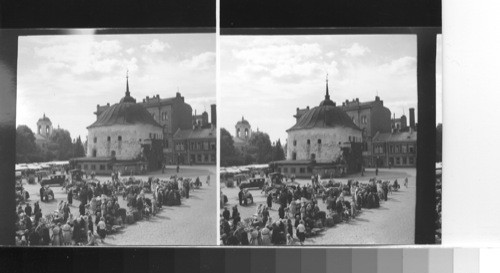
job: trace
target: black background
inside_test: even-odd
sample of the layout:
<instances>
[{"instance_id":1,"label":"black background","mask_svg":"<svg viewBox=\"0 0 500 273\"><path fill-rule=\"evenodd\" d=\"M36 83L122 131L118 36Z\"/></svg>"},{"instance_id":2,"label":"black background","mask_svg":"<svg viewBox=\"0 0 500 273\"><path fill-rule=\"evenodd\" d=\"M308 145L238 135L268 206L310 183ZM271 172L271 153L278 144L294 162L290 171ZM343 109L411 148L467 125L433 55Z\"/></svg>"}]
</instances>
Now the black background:
<instances>
[{"instance_id":1,"label":"black background","mask_svg":"<svg viewBox=\"0 0 500 273\"><path fill-rule=\"evenodd\" d=\"M220 25L222 34L250 33L252 28L302 28L294 31L307 33L322 32L322 28L343 27L339 32L351 33L371 31L364 28L356 30L349 27L400 27L393 30L373 29L374 32L399 32L414 33L418 35L418 51L428 53L418 56L419 127L417 173L416 243L434 243L434 221L435 107L435 36L441 30L441 2L428 0L386 0L366 1L354 0L328 1L240 0L220 0ZM12 28L141 28L192 28L215 29L216 15L216 5L214 0L151 1L131 0L46 0L42 1L18 0L0 2L0 63L0 79L2 86L0 99L0 245L12 245L14 241L14 228L12 224L15 216L14 186L15 140L15 97L17 58L17 41L18 31L4 30ZM182 272L224 272L224 248L120 248L75 248L21 248L3 247L0 251L0 270L35 272L114 270L124 272L148 272L160 270Z\"/></svg>"}]
</instances>

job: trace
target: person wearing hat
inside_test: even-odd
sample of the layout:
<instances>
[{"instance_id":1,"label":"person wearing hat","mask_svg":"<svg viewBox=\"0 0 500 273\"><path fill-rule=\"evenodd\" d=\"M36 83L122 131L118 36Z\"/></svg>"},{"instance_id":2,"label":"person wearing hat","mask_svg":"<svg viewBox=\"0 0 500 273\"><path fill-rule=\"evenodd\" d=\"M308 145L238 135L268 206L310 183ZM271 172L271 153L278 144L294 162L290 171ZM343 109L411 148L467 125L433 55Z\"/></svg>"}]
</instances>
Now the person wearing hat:
<instances>
[{"instance_id":1,"label":"person wearing hat","mask_svg":"<svg viewBox=\"0 0 500 273\"><path fill-rule=\"evenodd\" d=\"M72 236L71 227L68 223L69 222L65 222L62 226L61 228L62 234L62 244L65 245L71 245Z\"/></svg>"}]
</instances>

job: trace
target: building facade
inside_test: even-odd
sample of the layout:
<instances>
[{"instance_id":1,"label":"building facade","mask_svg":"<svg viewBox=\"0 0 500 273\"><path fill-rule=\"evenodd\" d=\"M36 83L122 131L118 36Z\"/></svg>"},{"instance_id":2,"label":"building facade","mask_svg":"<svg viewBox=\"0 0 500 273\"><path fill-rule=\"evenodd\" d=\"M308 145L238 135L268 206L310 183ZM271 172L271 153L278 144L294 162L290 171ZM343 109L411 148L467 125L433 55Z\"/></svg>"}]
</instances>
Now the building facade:
<instances>
[{"instance_id":1,"label":"building facade","mask_svg":"<svg viewBox=\"0 0 500 273\"><path fill-rule=\"evenodd\" d=\"M311 109L306 108L302 110L298 109L297 114L293 116L296 118L296 124L288 130L286 160L271 163L271 166L277 171L287 175L294 175L297 177L309 177L313 174L318 174L322 175L331 174L337 176L359 171L362 165L361 146L362 148L362 131L343 110L334 103L330 98L327 81L325 98L318 106Z\"/></svg>"},{"instance_id":2,"label":"building facade","mask_svg":"<svg viewBox=\"0 0 500 273\"><path fill-rule=\"evenodd\" d=\"M382 167L416 167L417 157L417 132L410 128L410 130L405 132L379 133L373 138L373 154L375 158L375 166Z\"/></svg>"},{"instance_id":3,"label":"building facade","mask_svg":"<svg viewBox=\"0 0 500 273\"><path fill-rule=\"evenodd\" d=\"M180 165L217 165L217 160L216 156L217 152L216 146L217 138L216 133L218 133L214 125L212 128L196 128L185 130L178 129L178 130L174 135L174 150L175 152L174 163Z\"/></svg>"},{"instance_id":4,"label":"building facade","mask_svg":"<svg viewBox=\"0 0 500 273\"><path fill-rule=\"evenodd\" d=\"M173 162L174 155L173 142L173 134L179 129L188 129L192 128L192 109L190 105L186 103L183 96L178 92L177 92L175 97L169 98L161 98L158 94L152 97L148 96L139 103L138 104L143 106L151 115L156 122L163 128L163 134L162 138L163 142L163 152L166 164ZM97 110L95 113L98 118L106 109L110 107L109 104L103 106L97 105Z\"/></svg>"},{"instance_id":5,"label":"building facade","mask_svg":"<svg viewBox=\"0 0 500 273\"><path fill-rule=\"evenodd\" d=\"M152 116L143 105L136 103L136 100L130 96L128 81L128 76L125 96L117 104L107 107L101 112L97 114L98 118L94 123L87 127L88 131L87 144L87 152L86 157L73 159L73 163L78 168L88 172L94 172L97 174L108 174L114 171L120 171L123 173L136 173L155 170L161 168L163 161L163 128Z\"/></svg>"}]
</instances>

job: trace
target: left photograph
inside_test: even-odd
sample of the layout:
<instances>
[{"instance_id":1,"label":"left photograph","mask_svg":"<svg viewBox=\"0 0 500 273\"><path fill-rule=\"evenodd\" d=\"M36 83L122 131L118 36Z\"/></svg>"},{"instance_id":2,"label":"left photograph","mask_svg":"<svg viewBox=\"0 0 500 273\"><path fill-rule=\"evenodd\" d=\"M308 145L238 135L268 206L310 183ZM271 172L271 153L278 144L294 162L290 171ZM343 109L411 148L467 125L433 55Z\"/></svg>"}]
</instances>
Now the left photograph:
<instances>
[{"instance_id":1,"label":"left photograph","mask_svg":"<svg viewBox=\"0 0 500 273\"><path fill-rule=\"evenodd\" d=\"M16 167L16 245L27 246L215 245L217 241L217 195L216 174L217 151L215 61L215 33L159 33L155 34L57 35L22 36L18 40Z\"/></svg>"}]
</instances>

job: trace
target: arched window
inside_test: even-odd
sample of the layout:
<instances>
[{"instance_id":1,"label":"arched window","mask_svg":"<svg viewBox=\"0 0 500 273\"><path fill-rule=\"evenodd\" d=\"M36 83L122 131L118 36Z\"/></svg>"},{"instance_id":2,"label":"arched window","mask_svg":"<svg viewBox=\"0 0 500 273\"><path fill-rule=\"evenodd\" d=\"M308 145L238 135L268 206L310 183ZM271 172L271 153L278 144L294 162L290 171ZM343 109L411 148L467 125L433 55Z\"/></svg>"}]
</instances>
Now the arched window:
<instances>
[{"instance_id":1,"label":"arched window","mask_svg":"<svg viewBox=\"0 0 500 273\"><path fill-rule=\"evenodd\" d=\"M49 126L46 126L46 133L48 136L49 132Z\"/></svg>"},{"instance_id":2,"label":"arched window","mask_svg":"<svg viewBox=\"0 0 500 273\"><path fill-rule=\"evenodd\" d=\"M321 139L318 139L317 143L320 144L322 143Z\"/></svg>"},{"instance_id":3,"label":"arched window","mask_svg":"<svg viewBox=\"0 0 500 273\"><path fill-rule=\"evenodd\" d=\"M297 156L295 151L294 153L293 151L292 156L292 160L296 160L296 156Z\"/></svg>"},{"instance_id":4,"label":"arched window","mask_svg":"<svg viewBox=\"0 0 500 273\"><path fill-rule=\"evenodd\" d=\"M122 136L118 136L118 141L122 141Z\"/></svg>"},{"instance_id":5,"label":"arched window","mask_svg":"<svg viewBox=\"0 0 500 273\"><path fill-rule=\"evenodd\" d=\"M114 151L115 150L111 151L111 156L114 157L116 156L116 152Z\"/></svg>"},{"instance_id":6,"label":"arched window","mask_svg":"<svg viewBox=\"0 0 500 273\"><path fill-rule=\"evenodd\" d=\"M237 137L240 137L240 129L238 128L236 133Z\"/></svg>"},{"instance_id":7,"label":"arched window","mask_svg":"<svg viewBox=\"0 0 500 273\"><path fill-rule=\"evenodd\" d=\"M311 160L315 160L316 155L313 153L311 155Z\"/></svg>"},{"instance_id":8,"label":"arched window","mask_svg":"<svg viewBox=\"0 0 500 273\"><path fill-rule=\"evenodd\" d=\"M307 144L310 145L310 139L307 139Z\"/></svg>"},{"instance_id":9,"label":"arched window","mask_svg":"<svg viewBox=\"0 0 500 273\"><path fill-rule=\"evenodd\" d=\"M247 138L249 136L249 132L247 127L245 130L245 137Z\"/></svg>"},{"instance_id":10,"label":"arched window","mask_svg":"<svg viewBox=\"0 0 500 273\"><path fill-rule=\"evenodd\" d=\"M97 155L97 151L98 150L94 149L92 151L92 157L96 157Z\"/></svg>"},{"instance_id":11,"label":"arched window","mask_svg":"<svg viewBox=\"0 0 500 273\"><path fill-rule=\"evenodd\" d=\"M96 143L97 143L97 137L94 137L93 142Z\"/></svg>"},{"instance_id":12,"label":"arched window","mask_svg":"<svg viewBox=\"0 0 500 273\"><path fill-rule=\"evenodd\" d=\"M110 143L111 138L109 135L107 138L108 143L109 141Z\"/></svg>"}]
</instances>

